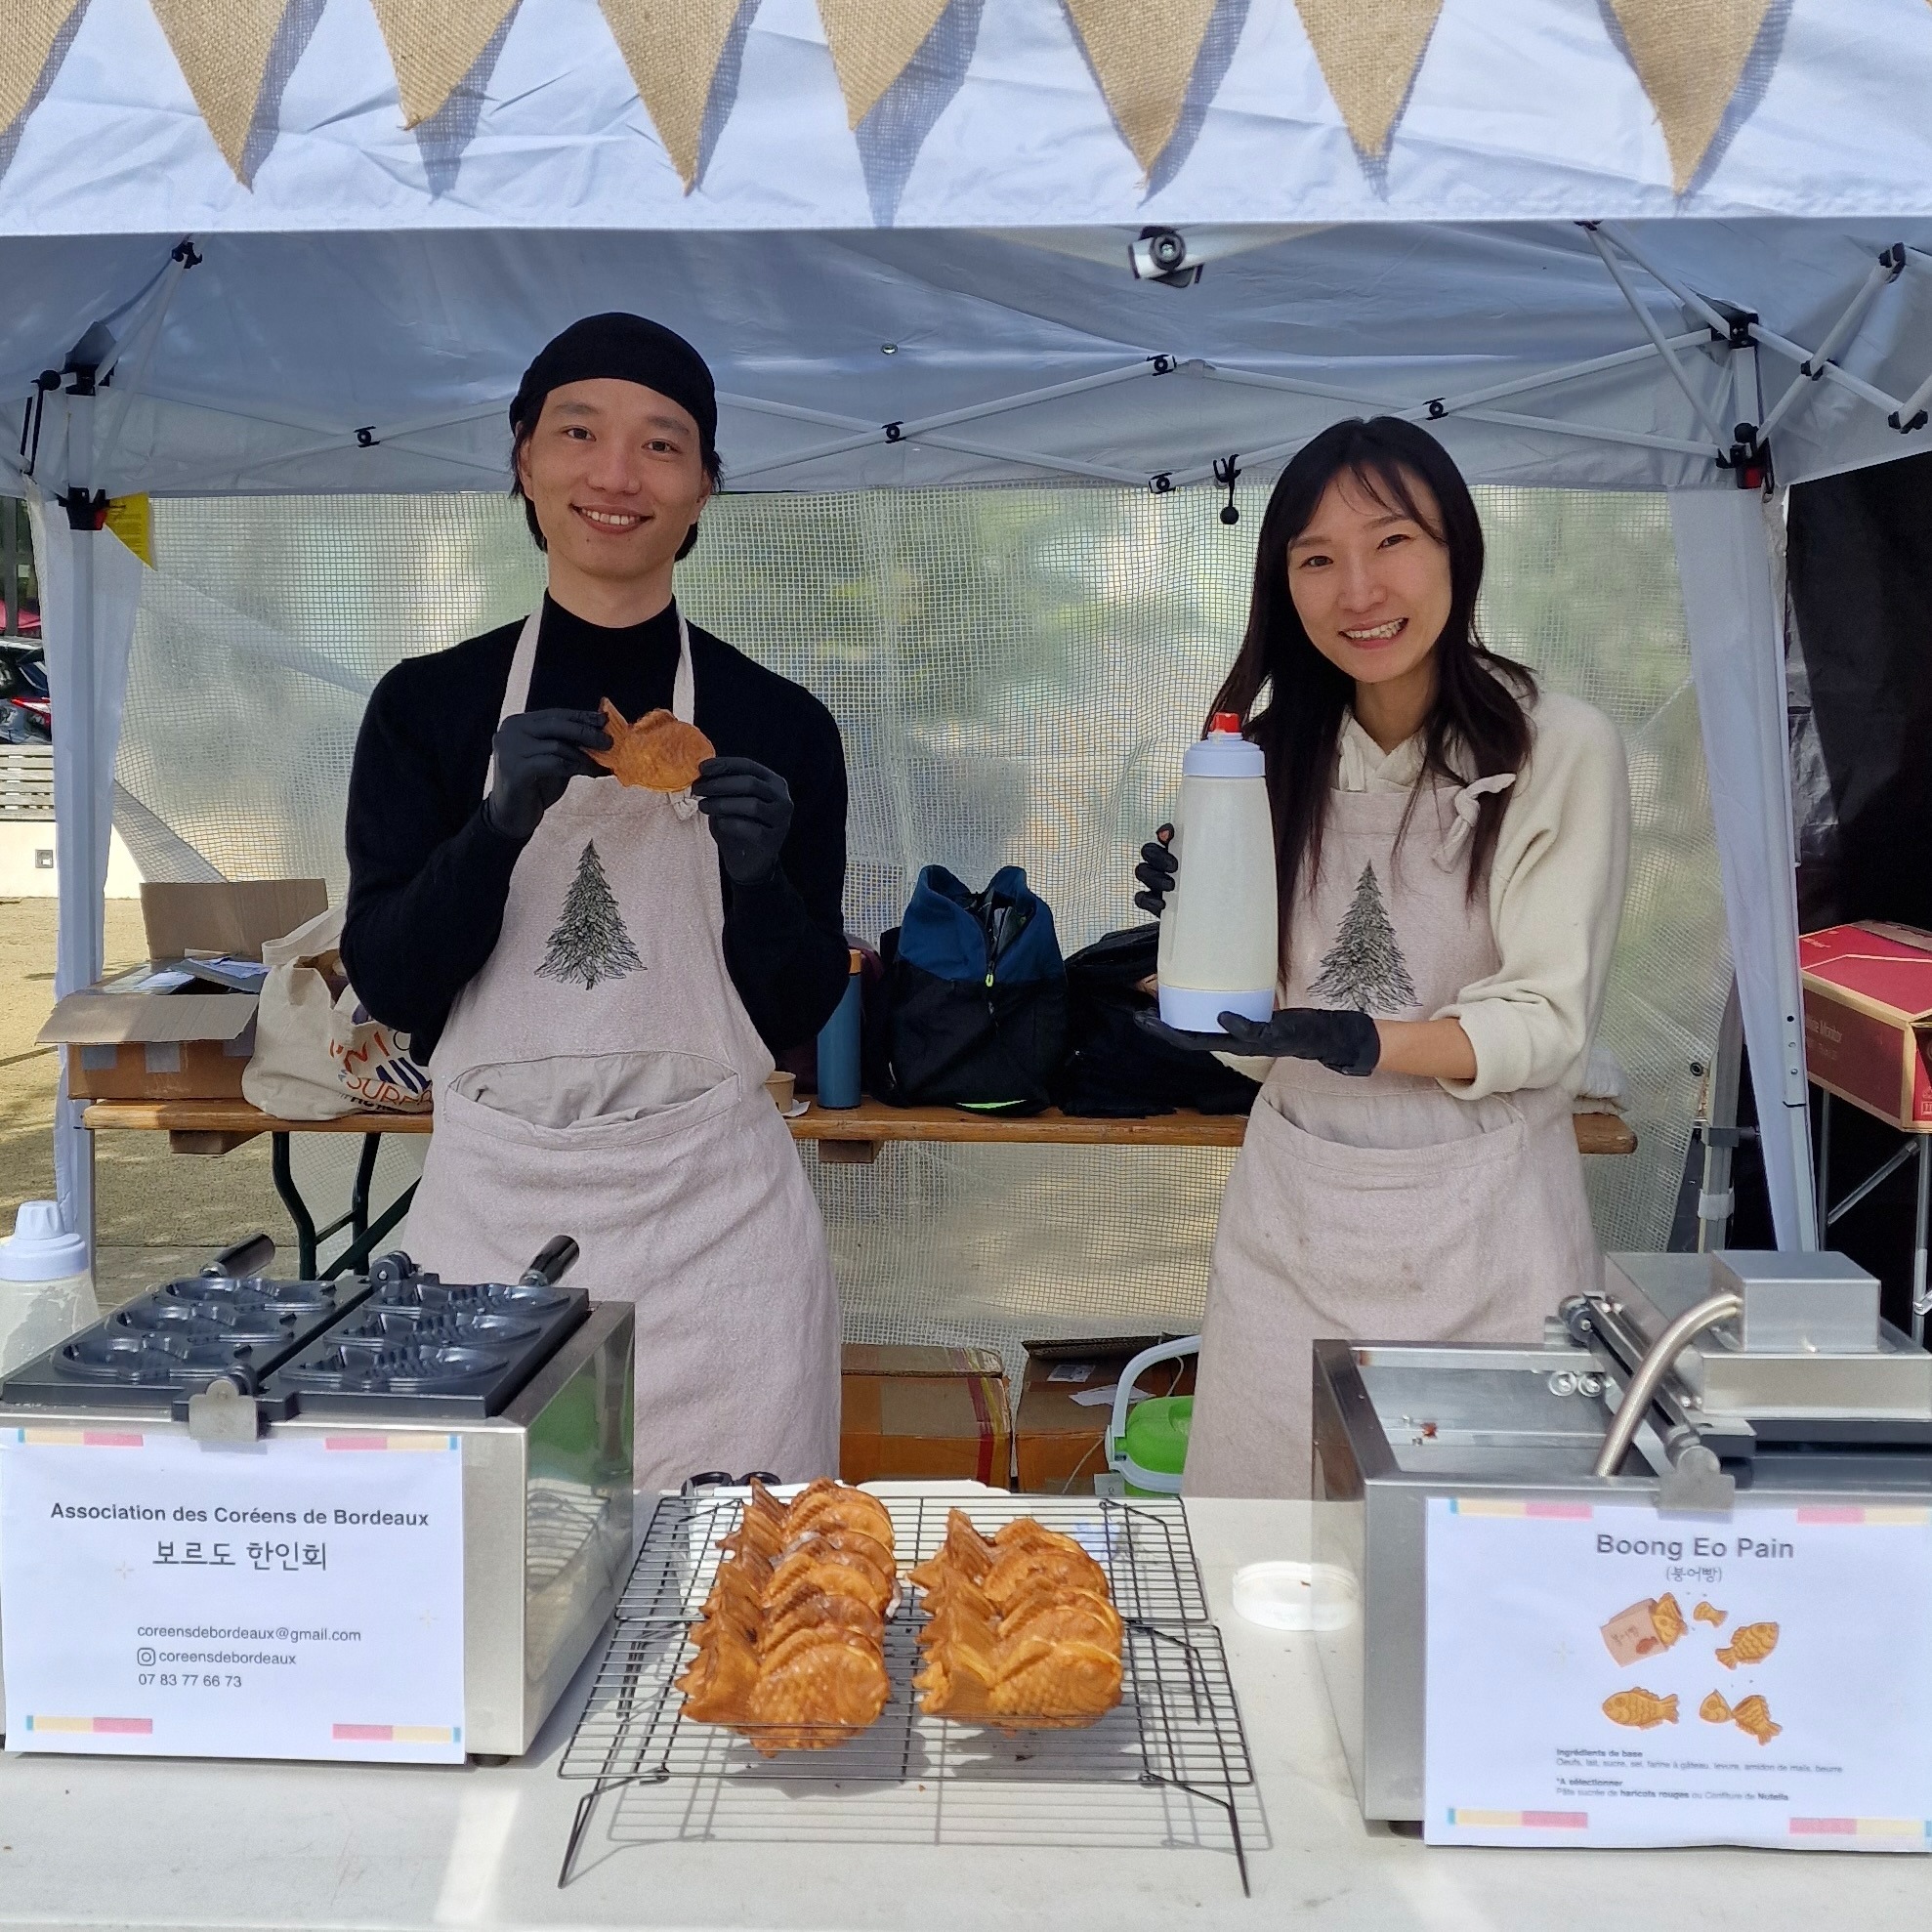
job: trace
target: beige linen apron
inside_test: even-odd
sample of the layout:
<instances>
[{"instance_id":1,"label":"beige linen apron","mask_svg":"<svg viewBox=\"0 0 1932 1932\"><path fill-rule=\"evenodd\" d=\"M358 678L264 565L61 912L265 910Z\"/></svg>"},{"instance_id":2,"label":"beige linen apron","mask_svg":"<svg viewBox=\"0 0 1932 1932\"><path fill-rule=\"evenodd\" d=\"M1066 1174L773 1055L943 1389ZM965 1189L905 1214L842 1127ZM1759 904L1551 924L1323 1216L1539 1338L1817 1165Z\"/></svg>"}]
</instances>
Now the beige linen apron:
<instances>
[{"instance_id":1,"label":"beige linen apron","mask_svg":"<svg viewBox=\"0 0 1932 1932\"><path fill-rule=\"evenodd\" d=\"M671 1488L697 1472L769 1470L789 1481L838 1472L838 1311L821 1220L790 1136L763 1083L774 1066L730 979L722 946L723 903L716 845L693 801L579 777L546 814L514 868L499 940L487 963L458 997L432 1058L437 1122L405 1239L415 1260L451 1281L514 1280L552 1234L574 1236L583 1251L570 1276L598 1300L629 1299L637 1310L636 1445L639 1488ZM506 684L501 719L523 711L527 697L540 619L533 614L522 630ZM695 693L683 615L672 711L690 722Z\"/></svg>"},{"instance_id":2,"label":"beige linen apron","mask_svg":"<svg viewBox=\"0 0 1932 1932\"><path fill-rule=\"evenodd\" d=\"M1310 1492L1312 1345L1316 1339L1535 1340L1562 1297L1595 1285L1600 1269L1566 1092L1543 1088L1463 1102L1430 1079L1379 1071L1360 1079L1308 1061L1281 1058L1266 1078L1223 1199L1214 1252L1184 1487L1194 1495L1303 1496ZM1397 849L1408 792L1331 790L1319 876L1298 895L1283 1005L1364 1009L1386 1019L1427 1019L1500 964L1484 893L1466 896L1467 842L1477 796L1510 782L1490 778L1468 788L1425 784Z\"/></svg>"}]
</instances>

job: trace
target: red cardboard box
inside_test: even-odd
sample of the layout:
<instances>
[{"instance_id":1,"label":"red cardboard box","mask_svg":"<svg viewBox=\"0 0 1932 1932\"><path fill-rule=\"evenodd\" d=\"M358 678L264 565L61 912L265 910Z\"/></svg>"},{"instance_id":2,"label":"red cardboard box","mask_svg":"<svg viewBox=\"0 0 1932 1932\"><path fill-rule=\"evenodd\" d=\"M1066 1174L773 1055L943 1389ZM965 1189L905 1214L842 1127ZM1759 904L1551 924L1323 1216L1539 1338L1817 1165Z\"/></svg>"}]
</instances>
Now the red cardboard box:
<instances>
[{"instance_id":1,"label":"red cardboard box","mask_svg":"<svg viewBox=\"0 0 1932 1932\"><path fill-rule=\"evenodd\" d=\"M1932 1027L1932 934L1912 928L1873 921L1836 927L1801 937L1799 944L1809 1078L1824 1089L1907 1131L1932 1131L1932 1075L1925 1057L1927 1029Z\"/></svg>"}]
</instances>

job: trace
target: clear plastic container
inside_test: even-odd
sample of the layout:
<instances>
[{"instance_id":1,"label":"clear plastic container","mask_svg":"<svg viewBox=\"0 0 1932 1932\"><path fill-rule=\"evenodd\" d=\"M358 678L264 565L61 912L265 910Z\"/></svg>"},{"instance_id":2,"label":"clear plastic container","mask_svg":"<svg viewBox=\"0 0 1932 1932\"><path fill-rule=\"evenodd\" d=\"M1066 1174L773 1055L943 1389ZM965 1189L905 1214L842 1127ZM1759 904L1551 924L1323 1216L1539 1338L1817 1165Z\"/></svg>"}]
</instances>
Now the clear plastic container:
<instances>
[{"instance_id":1,"label":"clear plastic container","mask_svg":"<svg viewBox=\"0 0 1932 1932\"><path fill-rule=\"evenodd\" d=\"M1178 878L1160 923L1157 967L1160 1017L1167 1025L1197 1033L1221 1031L1219 1014L1228 1010L1264 1023L1274 1011L1280 941L1273 829L1261 749L1241 736L1239 718L1224 712L1213 717L1208 735L1186 752L1174 848L1179 863Z\"/></svg>"},{"instance_id":2,"label":"clear plastic container","mask_svg":"<svg viewBox=\"0 0 1932 1932\"><path fill-rule=\"evenodd\" d=\"M63 1230L58 1204L48 1201L26 1201L18 1210L13 1238L0 1241L0 1375L12 1371L100 1319L84 1239Z\"/></svg>"}]
</instances>

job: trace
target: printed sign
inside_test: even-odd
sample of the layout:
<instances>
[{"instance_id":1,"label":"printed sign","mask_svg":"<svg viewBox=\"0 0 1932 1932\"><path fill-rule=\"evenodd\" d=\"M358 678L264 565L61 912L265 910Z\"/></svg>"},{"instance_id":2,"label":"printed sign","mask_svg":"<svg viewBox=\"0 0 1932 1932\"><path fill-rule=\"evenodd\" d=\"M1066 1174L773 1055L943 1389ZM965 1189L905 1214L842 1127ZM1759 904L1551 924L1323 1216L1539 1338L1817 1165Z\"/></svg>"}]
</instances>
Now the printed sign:
<instances>
[{"instance_id":1,"label":"printed sign","mask_svg":"<svg viewBox=\"0 0 1932 1932\"><path fill-rule=\"evenodd\" d=\"M1907 1507L1741 1508L1728 1517L1663 1516L1650 1508L1437 1497L1428 1502L1425 1836L1431 1843L1637 1846L1704 1843L1923 1852L1932 1833L1932 1661L1910 1636L1888 1627L1886 1607L1932 1601L1932 1509Z\"/></svg>"},{"instance_id":2,"label":"printed sign","mask_svg":"<svg viewBox=\"0 0 1932 1932\"><path fill-rule=\"evenodd\" d=\"M462 1483L459 1440L444 1434L354 1434L205 1448L181 1434L106 1429L0 1429L0 1659L10 1750L452 1762L464 1757Z\"/></svg>"}]
</instances>

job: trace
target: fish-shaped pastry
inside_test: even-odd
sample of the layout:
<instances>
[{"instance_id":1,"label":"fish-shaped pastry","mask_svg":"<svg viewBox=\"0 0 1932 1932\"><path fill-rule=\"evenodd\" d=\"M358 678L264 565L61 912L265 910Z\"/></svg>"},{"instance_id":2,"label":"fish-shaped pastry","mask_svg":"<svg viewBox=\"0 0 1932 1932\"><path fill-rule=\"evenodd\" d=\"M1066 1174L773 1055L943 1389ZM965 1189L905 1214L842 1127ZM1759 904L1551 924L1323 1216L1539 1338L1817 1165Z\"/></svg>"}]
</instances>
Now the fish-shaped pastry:
<instances>
[{"instance_id":1,"label":"fish-shaped pastry","mask_svg":"<svg viewBox=\"0 0 1932 1932\"><path fill-rule=\"evenodd\" d=\"M1704 1722L1720 1724L1733 1720L1733 1710L1720 1693L1714 1690L1701 1703L1699 1714Z\"/></svg>"},{"instance_id":2,"label":"fish-shaped pastry","mask_svg":"<svg viewBox=\"0 0 1932 1932\"><path fill-rule=\"evenodd\" d=\"M1728 1613L1718 1609L1706 1601L1701 1601L1692 1612L1693 1620L1710 1625L1714 1630L1718 1628L1727 1620Z\"/></svg>"},{"instance_id":3,"label":"fish-shaped pastry","mask_svg":"<svg viewBox=\"0 0 1932 1932\"><path fill-rule=\"evenodd\" d=\"M1629 1728L1648 1729L1666 1722L1675 1724L1678 1720L1678 1697L1674 1694L1662 1698L1644 1689L1634 1687L1614 1694L1603 1701L1602 1710L1613 1722Z\"/></svg>"},{"instance_id":4,"label":"fish-shaped pastry","mask_svg":"<svg viewBox=\"0 0 1932 1932\"><path fill-rule=\"evenodd\" d=\"M1754 1695L1742 1700L1732 1711L1732 1720L1762 1745L1768 1744L1774 1737L1782 1732L1783 1727L1772 1721L1767 1702L1761 1696Z\"/></svg>"},{"instance_id":5,"label":"fish-shaped pastry","mask_svg":"<svg viewBox=\"0 0 1932 1932\"><path fill-rule=\"evenodd\" d=\"M1759 1663L1774 1651L1778 1643L1780 1628L1779 1623L1766 1621L1741 1625L1734 1631L1730 1645L1715 1651L1716 1659L1727 1668L1736 1668L1739 1663Z\"/></svg>"},{"instance_id":6,"label":"fish-shaped pastry","mask_svg":"<svg viewBox=\"0 0 1932 1932\"><path fill-rule=\"evenodd\" d=\"M1685 1634L1688 1626L1673 1594L1666 1593L1652 1603L1651 1614L1653 1625L1659 1640L1667 1650Z\"/></svg>"}]
</instances>

